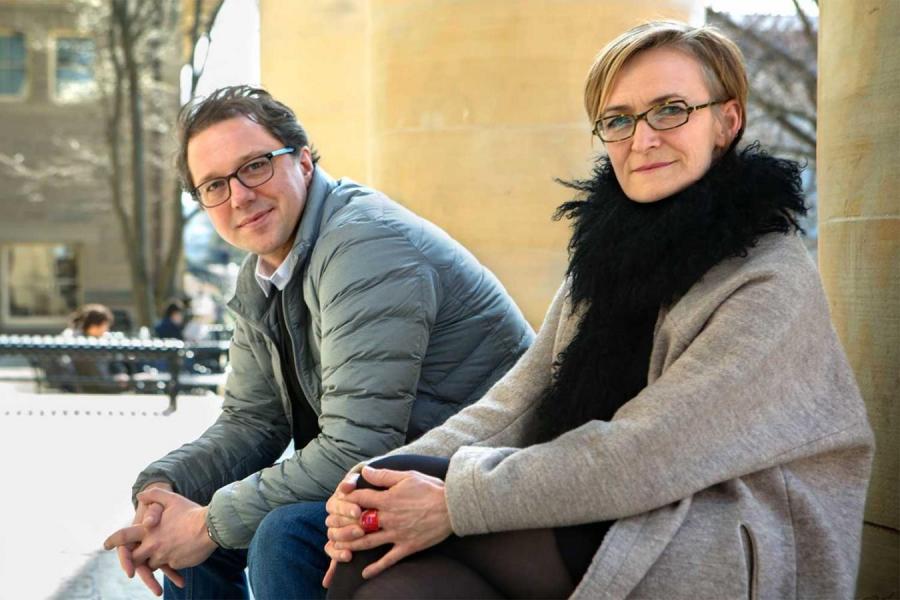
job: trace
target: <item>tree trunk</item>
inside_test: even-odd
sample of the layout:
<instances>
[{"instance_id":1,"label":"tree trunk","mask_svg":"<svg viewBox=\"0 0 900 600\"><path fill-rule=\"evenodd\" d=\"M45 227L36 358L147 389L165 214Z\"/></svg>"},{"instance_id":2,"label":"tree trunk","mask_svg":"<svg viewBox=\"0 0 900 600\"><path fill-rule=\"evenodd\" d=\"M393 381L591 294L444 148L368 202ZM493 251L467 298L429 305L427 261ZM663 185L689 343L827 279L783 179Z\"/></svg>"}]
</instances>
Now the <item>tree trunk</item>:
<instances>
[{"instance_id":1,"label":"tree trunk","mask_svg":"<svg viewBox=\"0 0 900 600\"><path fill-rule=\"evenodd\" d=\"M136 33L135 23L127 0L117 0L114 4L119 21L121 46L124 59L124 69L128 85L128 102L131 137L131 161L134 244L136 246L135 277L139 282L133 291L136 305L138 323L143 326L150 326L155 316L155 301L152 282L148 269L148 248L146 186L144 166L145 157L143 124L144 120L142 88L140 82L140 67L135 57Z\"/></svg>"},{"instance_id":2,"label":"tree trunk","mask_svg":"<svg viewBox=\"0 0 900 600\"><path fill-rule=\"evenodd\" d=\"M108 110L106 128L106 138L111 167L109 177L111 200L113 211L120 225L123 245L129 266L129 272L133 295L141 286L136 267L138 259L134 242L134 234L131 221L123 203L125 198L124 173L122 165L122 119L124 99L124 84L123 69L119 54L119 39L117 21L111 17L107 32L109 57L114 71L112 96Z\"/></svg>"},{"instance_id":3,"label":"tree trunk","mask_svg":"<svg viewBox=\"0 0 900 600\"><path fill-rule=\"evenodd\" d=\"M181 204L182 189L180 183L176 181L172 196L170 216L171 226L166 256L157 276L157 296L162 299L173 296L180 291L176 283L178 274L181 270L183 254L183 238L184 228L190 218L198 213L193 213L186 219ZM196 0L193 7L193 21L190 33L190 39L191 49L188 58L192 67L192 74L190 94L191 99L195 96L198 82L204 68L205 64L196 69L193 69L197 41L204 36L208 36L223 4L223 0L216 0L209 11L206 20L203 19L203 0ZM176 100L176 114L179 107Z\"/></svg>"}]
</instances>

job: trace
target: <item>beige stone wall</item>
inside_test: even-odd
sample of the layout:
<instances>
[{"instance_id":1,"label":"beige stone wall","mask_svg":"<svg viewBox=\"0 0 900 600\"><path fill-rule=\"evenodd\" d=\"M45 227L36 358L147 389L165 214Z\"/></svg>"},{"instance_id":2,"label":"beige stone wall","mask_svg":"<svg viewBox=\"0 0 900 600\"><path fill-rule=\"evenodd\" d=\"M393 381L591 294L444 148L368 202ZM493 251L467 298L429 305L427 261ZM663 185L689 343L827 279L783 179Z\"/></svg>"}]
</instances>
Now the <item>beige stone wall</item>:
<instances>
[{"instance_id":1,"label":"beige stone wall","mask_svg":"<svg viewBox=\"0 0 900 600\"><path fill-rule=\"evenodd\" d=\"M831 0L820 3L818 122L819 253L821 270L836 327L846 349L861 388L876 435L877 448L867 506L863 542L863 554L857 596L865 598L897 598L900 594L900 446L898 440L900 385L900 179L898 143L900 136L900 46L900 3L895 0L868 0L850 3Z\"/></svg>"},{"instance_id":2,"label":"beige stone wall","mask_svg":"<svg viewBox=\"0 0 900 600\"><path fill-rule=\"evenodd\" d=\"M691 0L656 0L652 1L588 0L327 0L299 5L291 0L261 0L261 83L294 108L323 157L322 166L335 176L348 176L374 186L439 225L462 242L500 277L535 327L539 325L551 297L561 281L566 262L567 224L550 221L555 207L571 196L553 178L584 177L601 145L592 142L582 104L583 80L595 54L607 41L625 29L649 18L697 19L702 2Z\"/></svg>"}]
</instances>

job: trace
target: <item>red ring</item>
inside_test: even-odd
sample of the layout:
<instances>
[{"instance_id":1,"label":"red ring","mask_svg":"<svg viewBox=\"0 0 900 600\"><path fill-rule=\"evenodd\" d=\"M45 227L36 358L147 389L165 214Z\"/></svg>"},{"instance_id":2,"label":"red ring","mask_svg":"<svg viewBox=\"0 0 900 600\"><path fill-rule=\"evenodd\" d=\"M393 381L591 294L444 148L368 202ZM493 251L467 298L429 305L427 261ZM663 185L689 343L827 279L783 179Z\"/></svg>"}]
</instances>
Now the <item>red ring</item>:
<instances>
[{"instance_id":1,"label":"red ring","mask_svg":"<svg viewBox=\"0 0 900 600\"><path fill-rule=\"evenodd\" d=\"M375 509L367 509L361 513L359 521L362 528L366 533L372 533L380 530L380 527L378 517L378 511Z\"/></svg>"}]
</instances>

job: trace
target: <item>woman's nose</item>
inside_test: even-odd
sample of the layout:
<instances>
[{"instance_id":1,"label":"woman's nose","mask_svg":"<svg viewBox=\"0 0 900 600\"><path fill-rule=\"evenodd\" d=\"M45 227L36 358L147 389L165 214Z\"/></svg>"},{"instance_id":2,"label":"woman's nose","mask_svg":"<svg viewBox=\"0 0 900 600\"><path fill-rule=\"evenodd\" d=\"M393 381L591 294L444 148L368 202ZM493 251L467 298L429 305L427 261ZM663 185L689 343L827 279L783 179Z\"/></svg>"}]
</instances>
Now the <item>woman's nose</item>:
<instances>
[{"instance_id":1,"label":"woman's nose","mask_svg":"<svg viewBox=\"0 0 900 600\"><path fill-rule=\"evenodd\" d=\"M660 144L660 133L652 128L645 119L641 119L636 123L634 135L631 140L632 150L639 152L643 152L649 149L656 147Z\"/></svg>"}]
</instances>

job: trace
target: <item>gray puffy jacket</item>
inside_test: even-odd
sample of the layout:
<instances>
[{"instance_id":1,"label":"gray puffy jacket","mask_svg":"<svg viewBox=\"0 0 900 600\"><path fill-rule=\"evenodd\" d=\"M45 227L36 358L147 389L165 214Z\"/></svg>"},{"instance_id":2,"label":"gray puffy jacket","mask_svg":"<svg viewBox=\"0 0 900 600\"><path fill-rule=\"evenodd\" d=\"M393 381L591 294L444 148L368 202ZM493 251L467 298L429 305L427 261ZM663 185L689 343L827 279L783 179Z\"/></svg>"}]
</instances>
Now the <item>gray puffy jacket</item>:
<instances>
[{"instance_id":1,"label":"gray puffy jacket","mask_svg":"<svg viewBox=\"0 0 900 600\"><path fill-rule=\"evenodd\" d=\"M517 361L533 340L533 332L498 280L458 243L436 227L377 192L346 179L335 181L317 166L292 251L298 255L297 270L283 293L285 316L291 332L298 377L307 400L318 417L319 436L282 463L273 465L292 439L292 412L278 353L274 303L262 292L254 278L256 256L250 255L241 267L234 298L228 303L236 318L222 416L197 440L181 447L144 469L134 485L135 494L151 481L168 480L178 493L209 506L208 525L214 540L225 548L246 548L263 516L275 508L292 502L327 499L349 467L408 442L476 400Z\"/></svg>"}]
</instances>

